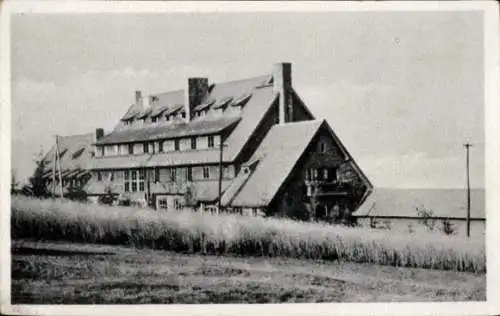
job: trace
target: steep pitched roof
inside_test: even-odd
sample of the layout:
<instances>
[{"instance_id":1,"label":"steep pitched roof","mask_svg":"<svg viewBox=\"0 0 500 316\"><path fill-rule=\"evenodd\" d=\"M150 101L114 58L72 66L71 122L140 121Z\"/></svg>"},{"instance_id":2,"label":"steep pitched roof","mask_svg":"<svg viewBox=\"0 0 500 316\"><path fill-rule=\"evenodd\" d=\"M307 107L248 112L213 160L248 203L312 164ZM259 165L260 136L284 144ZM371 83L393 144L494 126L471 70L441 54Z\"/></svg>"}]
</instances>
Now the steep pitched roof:
<instances>
[{"instance_id":1,"label":"steep pitched roof","mask_svg":"<svg viewBox=\"0 0 500 316\"><path fill-rule=\"evenodd\" d=\"M204 102L213 101L219 101L227 98L231 98L236 99L241 97L251 92L254 88L266 85L271 75L263 75L250 78L240 80L217 83L213 84L212 89L211 87L210 92L205 99Z\"/></svg>"},{"instance_id":2,"label":"steep pitched roof","mask_svg":"<svg viewBox=\"0 0 500 316\"><path fill-rule=\"evenodd\" d=\"M167 92L163 93L153 94L150 97L153 99L152 106L153 109L164 106L183 105L185 101L184 100L184 90L175 90Z\"/></svg>"},{"instance_id":3,"label":"steep pitched roof","mask_svg":"<svg viewBox=\"0 0 500 316\"><path fill-rule=\"evenodd\" d=\"M123 117L120 119L123 121L134 119L142 110L138 105L134 104L130 105L127 111Z\"/></svg>"},{"instance_id":4,"label":"steep pitched roof","mask_svg":"<svg viewBox=\"0 0 500 316\"><path fill-rule=\"evenodd\" d=\"M240 172L223 196L221 202L226 205L237 206L258 206L269 205L299 160L304 154L308 146L321 127L326 129L347 158L349 163L367 187L364 199L371 193L372 188L371 184L342 144L331 128L325 120L310 120L305 121L274 125L265 138L255 153L243 167L249 167L248 172Z\"/></svg>"},{"instance_id":5,"label":"steep pitched roof","mask_svg":"<svg viewBox=\"0 0 500 316\"><path fill-rule=\"evenodd\" d=\"M66 136L59 136L58 138L60 157L61 155L61 162L60 160L62 174L70 174L70 172L74 173L80 170L88 169L92 159L92 147L91 145L94 140L95 135L91 133L89 134ZM54 153L56 149L55 144L46 155L44 159L48 162L46 166L46 174L50 174L52 170L54 161Z\"/></svg>"},{"instance_id":6,"label":"steep pitched roof","mask_svg":"<svg viewBox=\"0 0 500 316\"><path fill-rule=\"evenodd\" d=\"M233 161L248 142L270 108L277 99L278 95L274 93L272 86L265 86L267 87L256 88L253 92L251 97L246 104L241 113L241 120L238 124L237 128L231 133L225 141L224 156L224 160Z\"/></svg>"},{"instance_id":7,"label":"steep pitched roof","mask_svg":"<svg viewBox=\"0 0 500 316\"><path fill-rule=\"evenodd\" d=\"M256 168L230 203L233 206L260 206L269 204L303 153L323 122L323 121L314 120L283 124L278 125L274 125L257 150L249 161L257 163ZM240 172L237 177L245 177L244 173ZM231 186L228 190L235 191ZM235 186L240 181L235 181Z\"/></svg>"},{"instance_id":8,"label":"steep pitched roof","mask_svg":"<svg viewBox=\"0 0 500 316\"><path fill-rule=\"evenodd\" d=\"M206 116L193 118L189 123L163 124L153 127L131 128L113 132L100 139L97 144L110 144L132 142L217 133L231 127L232 131L224 142L223 157L224 162L232 162L246 145L271 106L276 101L277 96L273 91L273 87L265 84L269 82L270 76L266 75L248 79L230 82L214 84L209 94L201 104L215 102L223 99L233 94L235 99L245 99L245 106L239 112L224 113L220 116L207 114ZM129 157L114 157L96 158L92 168L104 169L109 168L124 168L148 165L172 164L177 165L189 163L211 163L218 162L219 158L218 151L213 153L206 151L199 153L192 151L186 152L176 152L165 154L148 155ZM179 90L172 93L167 93L168 97L166 101L160 96L155 106L163 107L163 113L168 110L165 102L170 100L177 102L175 98L180 98ZM154 106L151 113L156 113Z\"/></svg>"},{"instance_id":9,"label":"steep pitched roof","mask_svg":"<svg viewBox=\"0 0 500 316\"><path fill-rule=\"evenodd\" d=\"M451 218L460 218L464 219L466 216L466 191L459 189L402 189L376 188L370 196L360 208L353 213L353 216L397 217L417 218L418 216L416 209L422 207L432 210L434 217ZM485 219L485 193L484 189L473 189L471 192L471 218L476 219Z\"/></svg>"}]
</instances>

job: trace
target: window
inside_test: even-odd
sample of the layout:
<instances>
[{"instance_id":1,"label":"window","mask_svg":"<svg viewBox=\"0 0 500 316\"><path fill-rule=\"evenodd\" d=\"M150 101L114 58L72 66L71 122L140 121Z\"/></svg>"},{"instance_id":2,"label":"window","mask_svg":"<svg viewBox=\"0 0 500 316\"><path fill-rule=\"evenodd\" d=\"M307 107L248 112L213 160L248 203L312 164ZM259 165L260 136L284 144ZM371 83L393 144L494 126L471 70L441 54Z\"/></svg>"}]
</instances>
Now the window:
<instances>
[{"instance_id":1,"label":"window","mask_svg":"<svg viewBox=\"0 0 500 316\"><path fill-rule=\"evenodd\" d=\"M179 139L175 139L174 142L174 150L177 151L178 151L180 147L179 144Z\"/></svg>"},{"instance_id":2,"label":"window","mask_svg":"<svg viewBox=\"0 0 500 316\"><path fill-rule=\"evenodd\" d=\"M326 153L326 146L325 142L320 142L319 145L319 149L320 153Z\"/></svg>"},{"instance_id":3,"label":"window","mask_svg":"<svg viewBox=\"0 0 500 316\"><path fill-rule=\"evenodd\" d=\"M185 118L186 117L186 113L184 112L182 112L181 115L182 118Z\"/></svg>"},{"instance_id":4,"label":"window","mask_svg":"<svg viewBox=\"0 0 500 316\"><path fill-rule=\"evenodd\" d=\"M159 199L158 205L160 209L167 209L168 207L167 199L165 198L161 198L163 199Z\"/></svg>"},{"instance_id":5,"label":"window","mask_svg":"<svg viewBox=\"0 0 500 316\"><path fill-rule=\"evenodd\" d=\"M208 146L209 148L213 148L214 146L214 136L210 135L212 136L208 136Z\"/></svg>"},{"instance_id":6,"label":"window","mask_svg":"<svg viewBox=\"0 0 500 316\"><path fill-rule=\"evenodd\" d=\"M145 153L149 153L149 144L146 142L144 142L143 145L143 152Z\"/></svg>"},{"instance_id":7,"label":"window","mask_svg":"<svg viewBox=\"0 0 500 316\"><path fill-rule=\"evenodd\" d=\"M159 141L159 144L158 142L159 146L158 151L161 152L163 152L163 141Z\"/></svg>"},{"instance_id":8,"label":"window","mask_svg":"<svg viewBox=\"0 0 500 316\"><path fill-rule=\"evenodd\" d=\"M97 177L98 181L102 181L102 176L101 172L97 172Z\"/></svg>"},{"instance_id":9,"label":"window","mask_svg":"<svg viewBox=\"0 0 500 316\"><path fill-rule=\"evenodd\" d=\"M191 167L187 167L186 170L186 181L192 181L192 171Z\"/></svg>"},{"instance_id":10,"label":"window","mask_svg":"<svg viewBox=\"0 0 500 316\"><path fill-rule=\"evenodd\" d=\"M156 116L151 118L152 123L156 123L157 121L157 117Z\"/></svg>"},{"instance_id":11,"label":"window","mask_svg":"<svg viewBox=\"0 0 500 316\"><path fill-rule=\"evenodd\" d=\"M114 181L114 172L111 171L108 176L108 180L112 182Z\"/></svg>"},{"instance_id":12,"label":"window","mask_svg":"<svg viewBox=\"0 0 500 316\"><path fill-rule=\"evenodd\" d=\"M156 168L155 169L155 177L154 179L155 183L160 181L160 171L158 167Z\"/></svg>"},{"instance_id":13,"label":"window","mask_svg":"<svg viewBox=\"0 0 500 316\"><path fill-rule=\"evenodd\" d=\"M328 169L326 168L324 169L323 170L323 179L326 180L328 179Z\"/></svg>"},{"instance_id":14,"label":"window","mask_svg":"<svg viewBox=\"0 0 500 316\"><path fill-rule=\"evenodd\" d=\"M125 191L128 192L132 191L130 192L144 191L145 187L144 184L145 172L142 168L141 170L127 170L126 169L124 178L125 180Z\"/></svg>"},{"instance_id":15,"label":"window","mask_svg":"<svg viewBox=\"0 0 500 316\"><path fill-rule=\"evenodd\" d=\"M196 149L196 139L197 138L193 137L191 139L191 149L194 149L192 150Z\"/></svg>"},{"instance_id":16,"label":"window","mask_svg":"<svg viewBox=\"0 0 500 316\"><path fill-rule=\"evenodd\" d=\"M131 142L131 144L128 144L128 152L130 155L134 154L134 146Z\"/></svg>"},{"instance_id":17,"label":"window","mask_svg":"<svg viewBox=\"0 0 500 316\"><path fill-rule=\"evenodd\" d=\"M172 182L176 182L177 178L177 169L173 168L170 169L170 174L171 180Z\"/></svg>"},{"instance_id":18,"label":"window","mask_svg":"<svg viewBox=\"0 0 500 316\"><path fill-rule=\"evenodd\" d=\"M125 170L124 173L124 179L125 181L124 186L125 192L130 192L130 185L129 181L130 177L130 172L129 170Z\"/></svg>"},{"instance_id":19,"label":"window","mask_svg":"<svg viewBox=\"0 0 500 316\"><path fill-rule=\"evenodd\" d=\"M174 207L176 210L180 210L182 207L182 203L178 200L180 199L174 199Z\"/></svg>"},{"instance_id":20,"label":"window","mask_svg":"<svg viewBox=\"0 0 500 316\"><path fill-rule=\"evenodd\" d=\"M203 167L203 179L209 179L210 177L210 172L209 167Z\"/></svg>"},{"instance_id":21,"label":"window","mask_svg":"<svg viewBox=\"0 0 500 316\"><path fill-rule=\"evenodd\" d=\"M102 158L104 155L104 146L100 146L99 149L99 154Z\"/></svg>"}]
</instances>

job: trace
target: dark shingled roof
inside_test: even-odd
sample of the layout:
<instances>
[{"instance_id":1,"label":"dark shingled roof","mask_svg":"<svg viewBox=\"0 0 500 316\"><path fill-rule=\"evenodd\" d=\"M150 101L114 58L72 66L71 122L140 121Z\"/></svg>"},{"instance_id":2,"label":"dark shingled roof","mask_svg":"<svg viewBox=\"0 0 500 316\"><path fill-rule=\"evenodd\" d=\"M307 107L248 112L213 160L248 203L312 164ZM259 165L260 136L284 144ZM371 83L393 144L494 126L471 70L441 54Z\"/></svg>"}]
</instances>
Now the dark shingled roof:
<instances>
[{"instance_id":1,"label":"dark shingled roof","mask_svg":"<svg viewBox=\"0 0 500 316\"><path fill-rule=\"evenodd\" d=\"M168 109L168 105L159 105L161 106L156 106L153 108L151 113L151 117L155 117L160 115L165 111Z\"/></svg>"},{"instance_id":2,"label":"dark shingled roof","mask_svg":"<svg viewBox=\"0 0 500 316\"><path fill-rule=\"evenodd\" d=\"M208 101L203 103L202 103L195 107L193 110L195 112L207 109L208 108L214 104L214 101Z\"/></svg>"},{"instance_id":3,"label":"dark shingled roof","mask_svg":"<svg viewBox=\"0 0 500 316\"><path fill-rule=\"evenodd\" d=\"M64 152L61 156L61 170L63 175L75 171L88 169L92 159L92 144L94 140L94 133L80 135L64 136L58 136L59 148L60 154ZM46 155L44 159L48 162L46 166L46 175L51 177L51 172L53 167L55 147L55 144Z\"/></svg>"},{"instance_id":4,"label":"dark shingled roof","mask_svg":"<svg viewBox=\"0 0 500 316\"><path fill-rule=\"evenodd\" d=\"M140 113L142 109L137 106L138 105L132 104L129 108L126 113L121 119L123 121L129 120L134 118Z\"/></svg>"},{"instance_id":5,"label":"dark shingled roof","mask_svg":"<svg viewBox=\"0 0 500 316\"><path fill-rule=\"evenodd\" d=\"M382 218L387 217L418 218L417 207L422 207L432 210L434 217L447 218L458 218L465 219L467 202L466 197L466 191L462 189L406 189L376 188L361 207L353 213L353 216L374 216ZM471 218L476 219L485 219L485 193L484 189L471 189Z\"/></svg>"},{"instance_id":6,"label":"dark shingled roof","mask_svg":"<svg viewBox=\"0 0 500 316\"><path fill-rule=\"evenodd\" d=\"M100 139L97 144L110 144L140 141L217 133L227 128L234 127L225 142L223 157L225 162L232 162L248 142L259 124L277 98L272 86L268 84L271 75L265 75L247 79L213 84L209 93L200 106L205 106L230 97L236 100L246 102L241 111L236 112L230 111L224 112L221 116L213 115L211 107L206 116L192 118L190 123L158 123L150 127L128 128L116 130ZM187 162L213 163L219 160L218 154L200 154L188 151L169 153L167 155L157 154L151 157L133 156L96 158L93 167L102 169L106 167L115 168L149 164L161 164L161 160L168 161L174 164L180 164L183 159ZM175 108L184 103L183 89L153 96L158 99L151 106L151 115L167 114L171 107Z\"/></svg>"},{"instance_id":7,"label":"dark shingled roof","mask_svg":"<svg viewBox=\"0 0 500 316\"><path fill-rule=\"evenodd\" d=\"M149 108L144 109L137 115L136 116L137 119L141 119L147 117L152 112L152 108L151 107L147 107Z\"/></svg>"},{"instance_id":8,"label":"dark shingled roof","mask_svg":"<svg viewBox=\"0 0 500 316\"><path fill-rule=\"evenodd\" d=\"M111 144L131 142L136 142L150 140L165 139L198 135L211 134L218 133L227 128L237 123L241 119L238 117L221 117L221 118L209 120L195 120L188 123L168 124L157 126L148 127L136 129L124 129L107 135L98 140L96 144L102 145L105 144Z\"/></svg>"},{"instance_id":9,"label":"dark shingled roof","mask_svg":"<svg viewBox=\"0 0 500 316\"><path fill-rule=\"evenodd\" d=\"M184 109L184 105L182 104L172 104L172 105L168 107L168 109L163 113L166 115L174 114L180 110L185 111Z\"/></svg>"},{"instance_id":10,"label":"dark shingled roof","mask_svg":"<svg viewBox=\"0 0 500 316\"><path fill-rule=\"evenodd\" d=\"M167 92L163 93L153 94L150 96L156 100L152 102L152 106L153 110L159 107L165 106L182 105L184 104L184 90L175 90Z\"/></svg>"}]
</instances>

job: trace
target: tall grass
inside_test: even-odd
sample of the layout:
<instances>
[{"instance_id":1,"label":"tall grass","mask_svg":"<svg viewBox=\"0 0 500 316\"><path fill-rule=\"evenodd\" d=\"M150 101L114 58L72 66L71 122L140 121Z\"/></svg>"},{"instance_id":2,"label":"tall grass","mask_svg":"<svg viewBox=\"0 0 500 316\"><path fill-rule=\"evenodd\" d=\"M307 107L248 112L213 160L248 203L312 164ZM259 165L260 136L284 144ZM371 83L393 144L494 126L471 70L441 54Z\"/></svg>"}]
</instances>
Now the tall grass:
<instances>
[{"instance_id":1,"label":"tall grass","mask_svg":"<svg viewBox=\"0 0 500 316\"><path fill-rule=\"evenodd\" d=\"M401 234L364 228L351 228L315 223L296 222L291 220L241 216L228 214L220 215L187 211L162 212L128 207L114 207L65 201L43 200L14 196L12 200L12 215L11 220L12 238L31 238L37 240L62 240L91 243L120 244L183 252L198 252L217 255L274 256L314 259L337 260L398 266L464 271L481 273L486 271L486 261L484 240L467 240L463 237L429 233L423 234Z\"/></svg>"}]
</instances>

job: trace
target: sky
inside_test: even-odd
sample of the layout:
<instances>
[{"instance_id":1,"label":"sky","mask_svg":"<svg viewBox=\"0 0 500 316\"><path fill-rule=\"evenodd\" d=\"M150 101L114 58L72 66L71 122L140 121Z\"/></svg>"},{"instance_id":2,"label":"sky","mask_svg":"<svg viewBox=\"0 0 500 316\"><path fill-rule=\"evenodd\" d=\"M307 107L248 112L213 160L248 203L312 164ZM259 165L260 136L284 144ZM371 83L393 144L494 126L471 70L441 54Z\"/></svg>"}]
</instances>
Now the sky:
<instances>
[{"instance_id":1,"label":"sky","mask_svg":"<svg viewBox=\"0 0 500 316\"><path fill-rule=\"evenodd\" d=\"M377 12L244 13L80 14L25 14L11 17L12 118L12 166L21 181L32 173L36 154L42 151L47 152L54 142L54 136L90 133L100 126L109 132L134 100L134 90L142 90L145 94L163 92L183 88L189 76L206 76L214 83L271 73L273 64L280 62L292 62L292 85L317 119L326 119L371 181L376 187L417 188L463 188L465 184L465 142L474 142L471 152L471 187L484 187L484 108L483 25L481 12Z\"/></svg>"}]
</instances>

